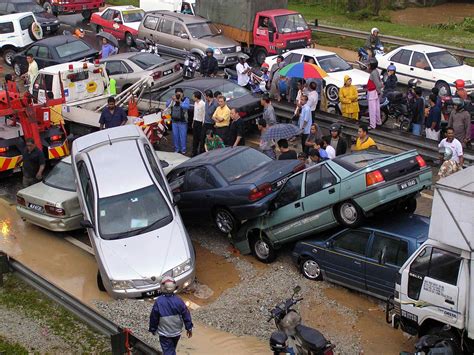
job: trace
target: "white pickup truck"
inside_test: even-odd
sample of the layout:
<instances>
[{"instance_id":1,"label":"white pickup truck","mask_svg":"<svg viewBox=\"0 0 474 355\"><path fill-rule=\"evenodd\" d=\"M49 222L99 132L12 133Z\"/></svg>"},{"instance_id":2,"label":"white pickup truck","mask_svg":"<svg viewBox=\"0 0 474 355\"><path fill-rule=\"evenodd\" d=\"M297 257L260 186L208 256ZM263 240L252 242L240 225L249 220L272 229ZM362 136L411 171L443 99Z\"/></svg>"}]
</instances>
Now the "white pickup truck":
<instances>
[{"instance_id":1,"label":"white pickup truck","mask_svg":"<svg viewBox=\"0 0 474 355\"><path fill-rule=\"evenodd\" d=\"M393 306L387 309L387 319L396 327L400 326L403 331L412 335L422 336L428 334L438 335L450 343L455 354L472 354L474 350L474 165L443 179L435 185L431 219L428 239L406 262L401 268L395 287Z\"/></svg>"}]
</instances>

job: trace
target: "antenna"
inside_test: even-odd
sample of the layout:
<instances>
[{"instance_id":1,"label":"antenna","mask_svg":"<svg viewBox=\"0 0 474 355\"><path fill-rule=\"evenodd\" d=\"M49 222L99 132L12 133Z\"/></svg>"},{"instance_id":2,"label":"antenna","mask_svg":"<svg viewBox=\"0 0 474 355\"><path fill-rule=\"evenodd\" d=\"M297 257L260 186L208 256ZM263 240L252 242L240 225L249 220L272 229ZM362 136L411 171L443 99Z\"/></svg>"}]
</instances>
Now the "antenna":
<instances>
[{"instance_id":1,"label":"antenna","mask_svg":"<svg viewBox=\"0 0 474 355\"><path fill-rule=\"evenodd\" d=\"M110 138L110 135L108 135L109 143L109 145L112 145L112 142Z\"/></svg>"}]
</instances>

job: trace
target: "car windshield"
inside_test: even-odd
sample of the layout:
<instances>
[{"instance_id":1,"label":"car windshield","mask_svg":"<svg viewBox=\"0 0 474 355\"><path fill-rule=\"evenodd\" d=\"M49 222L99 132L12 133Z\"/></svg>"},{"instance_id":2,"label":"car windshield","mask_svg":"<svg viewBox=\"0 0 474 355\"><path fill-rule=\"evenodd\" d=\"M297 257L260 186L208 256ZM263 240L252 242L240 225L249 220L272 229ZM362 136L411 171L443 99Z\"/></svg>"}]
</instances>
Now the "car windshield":
<instances>
[{"instance_id":1,"label":"car windshield","mask_svg":"<svg viewBox=\"0 0 474 355\"><path fill-rule=\"evenodd\" d=\"M90 50L90 47L84 42L80 40L75 40L77 41L73 41L56 46L55 48L57 52L59 57L62 58L69 56L75 55L80 53L85 52Z\"/></svg>"},{"instance_id":2,"label":"car windshield","mask_svg":"<svg viewBox=\"0 0 474 355\"><path fill-rule=\"evenodd\" d=\"M288 15L284 15L275 17L277 29L279 33L288 33L307 30L308 26L306 22L301 14L292 14Z\"/></svg>"},{"instance_id":3,"label":"car windshield","mask_svg":"<svg viewBox=\"0 0 474 355\"><path fill-rule=\"evenodd\" d=\"M123 20L124 23L139 22L143 19L145 12L142 10L127 10L129 11L124 11L122 12Z\"/></svg>"},{"instance_id":4,"label":"car windshield","mask_svg":"<svg viewBox=\"0 0 474 355\"><path fill-rule=\"evenodd\" d=\"M256 170L271 161L273 160L261 152L254 149L246 149L222 161L216 165L217 170L225 177L227 181L232 182L249 173Z\"/></svg>"},{"instance_id":5,"label":"car windshield","mask_svg":"<svg viewBox=\"0 0 474 355\"><path fill-rule=\"evenodd\" d=\"M49 173L44 179L43 181L46 185L63 190L71 191L75 191L75 185L74 181L73 170L71 164L60 161Z\"/></svg>"},{"instance_id":6,"label":"car windshield","mask_svg":"<svg viewBox=\"0 0 474 355\"><path fill-rule=\"evenodd\" d=\"M376 154L368 152L358 153L345 155L340 157L336 157L336 158L332 160L349 171L355 171L364 168L368 165L372 163L389 157L389 155L381 154Z\"/></svg>"},{"instance_id":7,"label":"car windshield","mask_svg":"<svg viewBox=\"0 0 474 355\"><path fill-rule=\"evenodd\" d=\"M351 70L352 68L348 63L338 56L336 55L329 55L325 56L317 57L317 61L318 61L320 67L325 71L329 73L336 72Z\"/></svg>"},{"instance_id":8,"label":"car windshield","mask_svg":"<svg viewBox=\"0 0 474 355\"><path fill-rule=\"evenodd\" d=\"M162 57L158 56L154 54L148 53L141 53L133 56L128 59L137 65L142 69L145 70L153 67L163 63L167 60Z\"/></svg>"},{"instance_id":9,"label":"car windshield","mask_svg":"<svg viewBox=\"0 0 474 355\"><path fill-rule=\"evenodd\" d=\"M446 51L442 51L440 52L430 53L426 53L434 69L440 69L449 68L463 65L462 61L461 61L450 53Z\"/></svg>"},{"instance_id":10,"label":"car windshield","mask_svg":"<svg viewBox=\"0 0 474 355\"><path fill-rule=\"evenodd\" d=\"M25 12L32 12L36 14L42 13L46 10L42 7L38 5L31 2L25 3L27 2L23 3L18 3L14 4L16 12L20 13Z\"/></svg>"},{"instance_id":11,"label":"car windshield","mask_svg":"<svg viewBox=\"0 0 474 355\"><path fill-rule=\"evenodd\" d=\"M234 83L230 82L223 82L223 84L221 85L216 86L210 89L214 92L219 90L222 94L227 100L236 99L248 94L250 94L248 90Z\"/></svg>"},{"instance_id":12,"label":"car windshield","mask_svg":"<svg viewBox=\"0 0 474 355\"><path fill-rule=\"evenodd\" d=\"M200 22L202 23L188 24L188 26L187 26L190 33L193 38L199 38L216 36L220 34L219 30L218 29L213 23L209 22Z\"/></svg>"},{"instance_id":13,"label":"car windshield","mask_svg":"<svg viewBox=\"0 0 474 355\"><path fill-rule=\"evenodd\" d=\"M164 197L158 189L156 185L150 185L144 188L118 195L99 199L98 203L100 236L104 239L114 239L125 238L150 231L164 226L172 221L172 215Z\"/></svg>"}]
</instances>

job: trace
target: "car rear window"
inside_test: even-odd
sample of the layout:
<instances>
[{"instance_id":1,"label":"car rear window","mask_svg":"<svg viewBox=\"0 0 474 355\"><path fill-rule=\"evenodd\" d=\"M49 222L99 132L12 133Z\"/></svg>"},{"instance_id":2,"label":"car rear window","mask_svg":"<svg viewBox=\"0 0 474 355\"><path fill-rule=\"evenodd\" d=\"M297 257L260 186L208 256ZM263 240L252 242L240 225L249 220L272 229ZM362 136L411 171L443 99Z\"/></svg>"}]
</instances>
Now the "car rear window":
<instances>
[{"instance_id":1,"label":"car rear window","mask_svg":"<svg viewBox=\"0 0 474 355\"><path fill-rule=\"evenodd\" d=\"M43 182L47 185L56 188L63 190L72 191L76 191L75 186L72 165L64 162L59 162L50 172L45 178Z\"/></svg>"},{"instance_id":2,"label":"car rear window","mask_svg":"<svg viewBox=\"0 0 474 355\"><path fill-rule=\"evenodd\" d=\"M389 155L383 154L375 154L367 152L362 153L358 153L346 155L333 159L334 162L343 167L347 170L351 172L364 168L368 165L372 163L389 157Z\"/></svg>"},{"instance_id":3,"label":"car rear window","mask_svg":"<svg viewBox=\"0 0 474 355\"><path fill-rule=\"evenodd\" d=\"M272 159L260 152L256 150L252 149L246 149L222 161L216 165L217 170L224 176L226 180L230 182L234 181L266 164L270 161L272 161Z\"/></svg>"},{"instance_id":4,"label":"car rear window","mask_svg":"<svg viewBox=\"0 0 474 355\"><path fill-rule=\"evenodd\" d=\"M75 41L74 41L63 44L60 45L55 47L59 57L62 58L69 56L75 55L90 50L90 47L85 43L79 40Z\"/></svg>"},{"instance_id":5,"label":"car rear window","mask_svg":"<svg viewBox=\"0 0 474 355\"><path fill-rule=\"evenodd\" d=\"M145 70L153 67L160 64L164 63L166 60L156 55L148 53L141 53L129 58L132 62L139 66L141 69Z\"/></svg>"},{"instance_id":6,"label":"car rear window","mask_svg":"<svg viewBox=\"0 0 474 355\"><path fill-rule=\"evenodd\" d=\"M228 100L235 99L239 98L250 93L249 92L248 90L234 83L230 82L225 82L224 84L220 85L210 88L213 92L218 91L220 91L224 97Z\"/></svg>"},{"instance_id":7,"label":"car rear window","mask_svg":"<svg viewBox=\"0 0 474 355\"><path fill-rule=\"evenodd\" d=\"M23 18L18 22L20 22L20 26L22 30L27 30L31 25L34 21L34 20L33 16L28 16Z\"/></svg>"}]
</instances>

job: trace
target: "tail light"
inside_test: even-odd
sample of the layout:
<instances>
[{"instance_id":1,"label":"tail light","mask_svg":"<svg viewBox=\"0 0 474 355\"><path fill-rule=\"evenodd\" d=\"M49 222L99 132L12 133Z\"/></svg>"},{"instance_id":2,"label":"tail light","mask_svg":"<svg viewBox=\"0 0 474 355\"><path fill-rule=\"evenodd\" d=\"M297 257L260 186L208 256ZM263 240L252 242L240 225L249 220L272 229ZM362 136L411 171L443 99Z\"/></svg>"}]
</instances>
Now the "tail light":
<instances>
[{"instance_id":1,"label":"tail light","mask_svg":"<svg viewBox=\"0 0 474 355\"><path fill-rule=\"evenodd\" d=\"M249 200L253 202L259 200L272 192L272 188L270 184L269 183L265 183L251 190L250 194L249 195Z\"/></svg>"},{"instance_id":2,"label":"tail light","mask_svg":"<svg viewBox=\"0 0 474 355\"><path fill-rule=\"evenodd\" d=\"M26 206L26 202L24 198L18 195L17 194L16 199L18 205Z\"/></svg>"},{"instance_id":3,"label":"tail light","mask_svg":"<svg viewBox=\"0 0 474 355\"><path fill-rule=\"evenodd\" d=\"M174 71L180 71L181 70L181 66L178 64L177 63L174 67Z\"/></svg>"},{"instance_id":4,"label":"tail light","mask_svg":"<svg viewBox=\"0 0 474 355\"><path fill-rule=\"evenodd\" d=\"M152 75L153 79L155 80L161 78L163 73L162 71L156 71L158 72L154 72Z\"/></svg>"},{"instance_id":5,"label":"tail light","mask_svg":"<svg viewBox=\"0 0 474 355\"><path fill-rule=\"evenodd\" d=\"M420 168L426 167L426 163L422 157L423 156L417 155L419 156L415 156L417 157L415 158Z\"/></svg>"},{"instance_id":6,"label":"tail light","mask_svg":"<svg viewBox=\"0 0 474 355\"><path fill-rule=\"evenodd\" d=\"M69 71L73 71L73 67L74 69L73 64L69 64L68 67Z\"/></svg>"},{"instance_id":7,"label":"tail light","mask_svg":"<svg viewBox=\"0 0 474 355\"><path fill-rule=\"evenodd\" d=\"M52 141L56 141L61 140L62 136L63 135L54 135L50 137L51 142Z\"/></svg>"},{"instance_id":8,"label":"tail light","mask_svg":"<svg viewBox=\"0 0 474 355\"><path fill-rule=\"evenodd\" d=\"M292 172L295 173L301 171L305 169L305 163L302 163L298 165L294 168L293 168Z\"/></svg>"},{"instance_id":9,"label":"tail light","mask_svg":"<svg viewBox=\"0 0 474 355\"><path fill-rule=\"evenodd\" d=\"M330 346L330 347L324 350L323 355L334 355L333 348L333 346Z\"/></svg>"},{"instance_id":10,"label":"tail light","mask_svg":"<svg viewBox=\"0 0 474 355\"><path fill-rule=\"evenodd\" d=\"M382 182L384 182L384 178L380 170L376 170L366 174L366 186L368 187L375 184Z\"/></svg>"},{"instance_id":11,"label":"tail light","mask_svg":"<svg viewBox=\"0 0 474 355\"><path fill-rule=\"evenodd\" d=\"M93 73L97 74L98 73L102 73L102 68L96 68L98 69L94 69L93 72Z\"/></svg>"},{"instance_id":12,"label":"tail light","mask_svg":"<svg viewBox=\"0 0 474 355\"><path fill-rule=\"evenodd\" d=\"M65 215L65 211L64 209L53 206L46 205L45 207L45 211L49 214L57 216L63 216Z\"/></svg>"},{"instance_id":13,"label":"tail light","mask_svg":"<svg viewBox=\"0 0 474 355\"><path fill-rule=\"evenodd\" d=\"M240 110L239 115L241 118L242 118L247 116L247 112L241 111Z\"/></svg>"},{"instance_id":14,"label":"tail light","mask_svg":"<svg viewBox=\"0 0 474 355\"><path fill-rule=\"evenodd\" d=\"M6 153L9 149L9 147L0 147L0 153Z\"/></svg>"}]
</instances>

